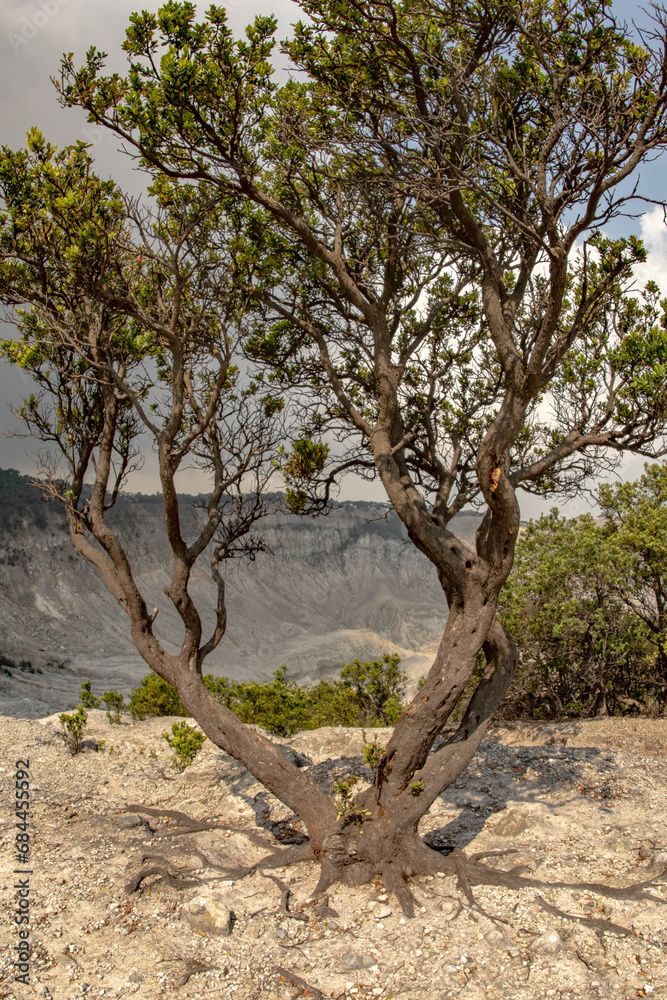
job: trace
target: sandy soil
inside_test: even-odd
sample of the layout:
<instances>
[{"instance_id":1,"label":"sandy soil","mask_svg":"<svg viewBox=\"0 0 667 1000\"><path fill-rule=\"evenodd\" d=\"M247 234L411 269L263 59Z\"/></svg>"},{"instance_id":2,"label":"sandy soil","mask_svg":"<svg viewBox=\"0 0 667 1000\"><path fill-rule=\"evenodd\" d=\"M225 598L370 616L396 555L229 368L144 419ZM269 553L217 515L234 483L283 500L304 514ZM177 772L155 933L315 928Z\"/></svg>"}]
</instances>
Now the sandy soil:
<instances>
[{"instance_id":1,"label":"sandy soil","mask_svg":"<svg viewBox=\"0 0 667 1000\"><path fill-rule=\"evenodd\" d=\"M161 736L173 720L157 719L112 726L98 710L91 712L87 735L107 746L71 757L59 737L57 720L0 719L2 814L2 894L0 998L48 997L58 1000L118 996L281 1000L300 995L300 981L327 998L396 997L408 1000L586 998L667 997L667 891L660 876L667 868L667 720L606 719L548 725L520 724L495 728L466 772L425 815L421 830L435 846L454 845L468 852L514 849L515 853L488 861L501 867L523 864L543 882L571 882L576 888L476 889L476 909L470 908L452 878L423 879L413 888L421 906L415 919L406 921L392 896L387 899L380 884L333 891L329 904L337 915L318 913L308 900L318 878L314 864L274 872L290 888L289 917L281 909L281 887L257 873L235 884L209 869L196 871L203 883L184 889L171 888L154 875L128 896L126 885L149 853L190 869L203 863L195 848L220 865L249 864L264 855L258 836L278 847L296 835L287 812L244 769L207 742L193 766L180 775L169 767L170 750ZM29 758L32 790L30 888L31 968L29 985L15 982L16 905L15 821L12 811L15 762ZM288 742L324 776L360 768L361 732L326 729L300 734ZM230 937L197 931L186 915L188 901L203 894L223 902L235 916ZM651 893L664 902L617 900L581 887L585 881L621 886L657 878ZM220 824L220 829L187 834L170 819L128 811L131 804L175 810Z\"/></svg>"}]
</instances>

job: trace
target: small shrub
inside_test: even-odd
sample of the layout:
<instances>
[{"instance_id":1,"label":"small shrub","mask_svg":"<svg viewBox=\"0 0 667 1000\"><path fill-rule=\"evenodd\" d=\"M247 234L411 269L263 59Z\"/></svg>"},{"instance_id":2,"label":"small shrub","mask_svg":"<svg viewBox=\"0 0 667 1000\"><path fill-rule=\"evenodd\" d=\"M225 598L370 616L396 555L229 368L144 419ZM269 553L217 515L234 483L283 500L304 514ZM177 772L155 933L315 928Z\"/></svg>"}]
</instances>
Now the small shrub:
<instances>
[{"instance_id":1,"label":"small shrub","mask_svg":"<svg viewBox=\"0 0 667 1000\"><path fill-rule=\"evenodd\" d=\"M83 735L87 721L87 710L80 704L72 714L63 713L59 715L59 720L64 730L60 735L72 755L78 754L82 748Z\"/></svg>"},{"instance_id":2,"label":"small shrub","mask_svg":"<svg viewBox=\"0 0 667 1000\"><path fill-rule=\"evenodd\" d=\"M106 707L106 713L110 723L121 724L120 714L124 700L123 695L112 690L105 692L102 696L102 700Z\"/></svg>"},{"instance_id":3,"label":"small shrub","mask_svg":"<svg viewBox=\"0 0 667 1000\"><path fill-rule=\"evenodd\" d=\"M97 752L104 754L106 751L107 740L101 739L97 743Z\"/></svg>"},{"instance_id":4,"label":"small shrub","mask_svg":"<svg viewBox=\"0 0 667 1000\"><path fill-rule=\"evenodd\" d=\"M5 675L9 677L13 677L13 675L11 671L3 667L2 666L2 671Z\"/></svg>"},{"instance_id":5,"label":"small shrub","mask_svg":"<svg viewBox=\"0 0 667 1000\"><path fill-rule=\"evenodd\" d=\"M16 663L11 659L3 654L0 654L0 666L12 667L12 668L16 669Z\"/></svg>"},{"instance_id":6,"label":"small shrub","mask_svg":"<svg viewBox=\"0 0 667 1000\"><path fill-rule=\"evenodd\" d=\"M334 782L333 788L336 794L337 818L343 820L344 825L354 822L360 827L366 816L371 815L368 810L359 809L354 803L352 795L353 789L359 780L358 776L354 774L342 779L340 778Z\"/></svg>"},{"instance_id":7,"label":"small shrub","mask_svg":"<svg viewBox=\"0 0 667 1000\"><path fill-rule=\"evenodd\" d=\"M162 735L174 752L172 765L175 769L182 770L191 765L206 739L205 734L191 726L186 721L172 723L172 734L165 732Z\"/></svg>"},{"instance_id":8,"label":"small shrub","mask_svg":"<svg viewBox=\"0 0 667 1000\"><path fill-rule=\"evenodd\" d=\"M91 691L91 680L83 681L81 687L80 702L86 710L97 709L100 705L100 699L94 696Z\"/></svg>"},{"instance_id":9,"label":"small shrub","mask_svg":"<svg viewBox=\"0 0 667 1000\"><path fill-rule=\"evenodd\" d=\"M366 763L375 771L379 764L386 749L383 745L378 743L376 735L371 742L366 741L366 736L364 731L363 735L364 741L364 748L363 753Z\"/></svg>"},{"instance_id":10,"label":"small shrub","mask_svg":"<svg viewBox=\"0 0 667 1000\"><path fill-rule=\"evenodd\" d=\"M141 720L149 717L170 716L186 716L185 708L175 690L167 681L151 671L131 693L129 701L130 712L133 718Z\"/></svg>"},{"instance_id":11,"label":"small shrub","mask_svg":"<svg viewBox=\"0 0 667 1000\"><path fill-rule=\"evenodd\" d=\"M22 660L19 664L20 671L28 672L33 674L36 672L32 666L31 661L26 660Z\"/></svg>"},{"instance_id":12,"label":"small shrub","mask_svg":"<svg viewBox=\"0 0 667 1000\"><path fill-rule=\"evenodd\" d=\"M406 676L399 669L400 657L396 654L385 654L380 660L361 662L357 659L345 665L341 672L343 682L349 684L354 690L363 724L371 724L393 726L398 722L402 709L401 699L405 692Z\"/></svg>"}]
</instances>

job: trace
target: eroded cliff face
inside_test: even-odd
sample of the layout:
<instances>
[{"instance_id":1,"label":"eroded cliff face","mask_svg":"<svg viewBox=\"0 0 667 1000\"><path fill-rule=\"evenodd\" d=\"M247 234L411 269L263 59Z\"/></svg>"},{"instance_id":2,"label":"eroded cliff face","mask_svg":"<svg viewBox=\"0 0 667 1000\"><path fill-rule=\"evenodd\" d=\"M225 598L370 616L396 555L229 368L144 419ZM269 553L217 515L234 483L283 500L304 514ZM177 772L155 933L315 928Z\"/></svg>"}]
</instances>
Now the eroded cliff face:
<instances>
[{"instance_id":1,"label":"eroded cliff face","mask_svg":"<svg viewBox=\"0 0 667 1000\"><path fill-rule=\"evenodd\" d=\"M284 663L291 678L306 682L334 675L355 656L363 659L398 651L413 684L427 671L446 617L446 605L432 565L411 545L397 517L370 503L344 504L324 517L309 519L273 514L260 527L270 552L259 552L254 562L233 561L226 564L228 632L206 665L209 672L234 678L266 680ZM106 590L96 571L73 550L58 506L43 503L28 487L0 492L0 651L18 663L28 659L36 672L11 668L12 677L0 673L0 712L35 718L76 704L82 679L89 677L105 688L128 692L148 670L131 643L127 619ZM171 570L159 497L124 496L110 516L132 560L137 580L149 606L159 607L155 632L168 649L176 649L182 635L178 617L163 592ZM215 590L204 563L194 574L192 593L207 626L213 627ZM479 518L459 516L454 529L470 542ZM194 530L199 510L185 497L184 522L186 533Z\"/></svg>"}]
</instances>

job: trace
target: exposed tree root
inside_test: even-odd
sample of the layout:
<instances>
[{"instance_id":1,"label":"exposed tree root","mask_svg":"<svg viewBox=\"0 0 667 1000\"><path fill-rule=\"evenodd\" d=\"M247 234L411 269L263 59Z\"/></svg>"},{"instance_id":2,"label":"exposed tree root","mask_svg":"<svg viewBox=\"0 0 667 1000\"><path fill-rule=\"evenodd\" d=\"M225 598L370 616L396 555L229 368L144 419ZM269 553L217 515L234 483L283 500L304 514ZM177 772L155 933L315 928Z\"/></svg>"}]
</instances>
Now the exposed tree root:
<instances>
[{"instance_id":1,"label":"exposed tree root","mask_svg":"<svg viewBox=\"0 0 667 1000\"><path fill-rule=\"evenodd\" d=\"M188 851L200 858L206 868L224 873L228 872L228 867L219 864L213 861L197 847L190 847Z\"/></svg>"},{"instance_id":2,"label":"exposed tree root","mask_svg":"<svg viewBox=\"0 0 667 1000\"><path fill-rule=\"evenodd\" d=\"M160 964L168 962L180 962L184 963L185 967L184 973L178 981L174 983L174 989L178 989L187 984L190 978L197 973L218 969L219 967L196 959L180 958L162 959Z\"/></svg>"},{"instance_id":3,"label":"exposed tree root","mask_svg":"<svg viewBox=\"0 0 667 1000\"><path fill-rule=\"evenodd\" d=\"M459 887L464 893L471 907L475 907L475 901L467 874L466 869L466 858L463 852L459 849L455 849L452 854L452 858L455 866L457 877Z\"/></svg>"},{"instance_id":4,"label":"exposed tree root","mask_svg":"<svg viewBox=\"0 0 667 1000\"><path fill-rule=\"evenodd\" d=\"M317 917L330 917L335 918L339 917L339 913L332 908L329 904L330 896L325 895L321 903L313 906L313 911Z\"/></svg>"},{"instance_id":5,"label":"exposed tree root","mask_svg":"<svg viewBox=\"0 0 667 1000\"><path fill-rule=\"evenodd\" d=\"M578 922L584 925L595 929L599 932L610 933L614 933L623 936L633 936L633 932L629 929L615 923L597 918L585 917L578 915L565 912L544 900L540 896L536 896L535 901L541 908L552 914L562 918Z\"/></svg>"},{"instance_id":6,"label":"exposed tree root","mask_svg":"<svg viewBox=\"0 0 667 1000\"><path fill-rule=\"evenodd\" d=\"M439 868L444 874L458 875L462 890L469 894L465 886L490 885L512 889L531 888L546 889L561 888L592 891L618 900L646 900L662 903L666 903L664 899L644 891L646 886L654 885L667 874L667 867L651 879L625 887L616 887L601 883L585 882L544 882L538 879L524 877L518 873L526 869L522 864L508 871L491 868L478 862L481 855L474 855L468 859L462 851L455 851ZM466 882L461 884L461 874L463 870Z\"/></svg>"},{"instance_id":7,"label":"exposed tree root","mask_svg":"<svg viewBox=\"0 0 667 1000\"><path fill-rule=\"evenodd\" d=\"M270 849L272 844L260 835L251 830L225 823L211 823L195 819L180 811L163 808L156 808L139 805L128 805L125 811L159 817L167 817L175 820L181 825L182 829L171 829L164 832L162 836L174 836L220 829L242 834L260 846Z\"/></svg>"},{"instance_id":8,"label":"exposed tree root","mask_svg":"<svg viewBox=\"0 0 667 1000\"><path fill-rule=\"evenodd\" d=\"M385 853L387 842L380 828L374 839L361 838L361 833L371 834L371 829L359 831L342 828L326 839L318 858L311 844L275 850L251 865L233 867L215 863L196 847L192 850L206 868L219 872L231 881L238 881L255 873L309 861L320 861L320 876L312 898L321 898L330 886L337 883L352 886L364 884L379 874L387 891L393 893L406 917L414 917L416 899L409 885L416 877L441 873L456 877L460 889L470 907L492 920L496 919L481 909L472 892L475 886L492 886L515 890L529 888L541 890L558 889L587 890L616 900L642 900L663 903L667 901L645 890L667 877L667 866L646 881L621 887L592 882L545 882L525 874L526 865L518 865L507 870L492 867L482 863L483 859L516 853L514 849L480 852L468 856L460 848L445 856L430 848L419 837L394 840L394 854ZM204 879L186 880L191 870L174 871L174 864L161 856L145 855L141 860L156 862L137 873L125 888L128 894L134 892L149 875L159 875L166 884L179 889L201 884ZM172 818L185 828L172 833L191 833L230 828L227 824L200 822L179 811L133 805L127 810ZM307 922L309 917L290 912L288 908L289 888L275 876L268 875L281 890L281 912L291 918ZM619 925L582 918L588 926L603 925L597 929L623 934L630 933ZM325 899L323 915L335 915ZM251 839L260 840L247 830L238 830ZM566 919L579 919L563 912L558 911Z\"/></svg>"},{"instance_id":9,"label":"exposed tree root","mask_svg":"<svg viewBox=\"0 0 667 1000\"><path fill-rule=\"evenodd\" d=\"M297 863L315 860L315 856L310 845L305 845L281 850L277 850L273 853L264 857L252 865L225 869L221 867L219 870L227 872L226 876L229 880L238 881L263 869L270 868L278 868Z\"/></svg>"},{"instance_id":10,"label":"exposed tree root","mask_svg":"<svg viewBox=\"0 0 667 1000\"><path fill-rule=\"evenodd\" d=\"M300 992L294 995L293 1000L300 996L303 996L306 991L316 1000L324 1000L323 995L316 987L312 986L296 975L277 965L275 971L288 981L299 988Z\"/></svg>"},{"instance_id":11,"label":"exposed tree root","mask_svg":"<svg viewBox=\"0 0 667 1000\"><path fill-rule=\"evenodd\" d=\"M163 881L172 888L181 889L197 886L202 884L202 880L198 878L188 880L181 877L175 876L162 865L153 865L142 869L126 884L125 889L128 895L136 891L144 880L148 877L154 875L160 875Z\"/></svg>"},{"instance_id":12,"label":"exposed tree root","mask_svg":"<svg viewBox=\"0 0 667 1000\"><path fill-rule=\"evenodd\" d=\"M262 859L253 865L245 867L228 867L212 862L198 847L190 850L202 860L204 866L221 873L227 880L238 881L263 869L270 868L277 868L305 861L315 860L310 846L301 847L278 850ZM136 891L144 880L149 876L159 874L164 882L173 888L180 889L203 884L210 880L193 876L193 880L187 880L184 876L191 875L192 869L178 868L174 862L160 855L144 854L142 858L142 864L150 860L158 863L142 869L126 884L126 892L130 894ZM301 920L308 919L285 911L288 916ZM290 892L280 880L273 878L280 886Z\"/></svg>"},{"instance_id":13,"label":"exposed tree root","mask_svg":"<svg viewBox=\"0 0 667 1000\"><path fill-rule=\"evenodd\" d=\"M275 876L271 875L262 875L262 877L270 879L275 882L281 890L281 912L286 916L307 923L309 918L305 915L290 912L288 908L288 901L292 893L288 886Z\"/></svg>"}]
</instances>

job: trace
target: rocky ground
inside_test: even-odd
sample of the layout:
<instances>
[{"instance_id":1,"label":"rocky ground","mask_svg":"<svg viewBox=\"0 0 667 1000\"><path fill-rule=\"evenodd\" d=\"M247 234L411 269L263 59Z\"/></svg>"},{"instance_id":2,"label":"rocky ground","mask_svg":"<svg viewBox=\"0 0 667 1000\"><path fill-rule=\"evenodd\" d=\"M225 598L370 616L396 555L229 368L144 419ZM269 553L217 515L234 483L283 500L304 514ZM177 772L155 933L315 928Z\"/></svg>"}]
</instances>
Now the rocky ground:
<instances>
[{"instance_id":1,"label":"rocky ground","mask_svg":"<svg viewBox=\"0 0 667 1000\"><path fill-rule=\"evenodd\" d=\"M223 866L253 863L266 852L258 841L277 847L300 839L286 811L234 761L207 742L194 764L181 774L170 768L170 750L161 736L173 720L157 719L112 726L101 711L90 712L87 750L71 757L59 737L57 717L37 721L1 718L2 900L0 998L42 997L63 1000L117 996L283 1000L295 996L404 998L408 1000L586 998L667 997L667 890L659 878L667 868L667 720L608 719L550 725L522 724L494 729L470 767L423 819L423 832L435 845L456 845L468 852L515 849L516 854L488 859L502 868L521 863L543 882L571 882L578 888L475 889L476 907L472 909L452 878L425 879L413 887L420 906L415 919L407 921L379 883L356 889L334 889L326 910L309 901L318 876L314 864L275 870L276 882L257 873L235 884L203 865L205 858ZM13 789L15 761L29 758L32 788L31 926L32 966L30 986L14 982L15 906ZM362 737L359 730L325 729L298 735L288 743L321 778L361 768ZM621 886L656 878L652 893L662 902L614 900L582 886L586 881ZM127 884L142 867L143 855L153 856L144 863L172 871L181 865L203 881L181 889L169 885L156 872L129 894ZM216 829L187 832L187 822L159 811L170 810L219 825Z\"/></svg>"}]
</instances>

